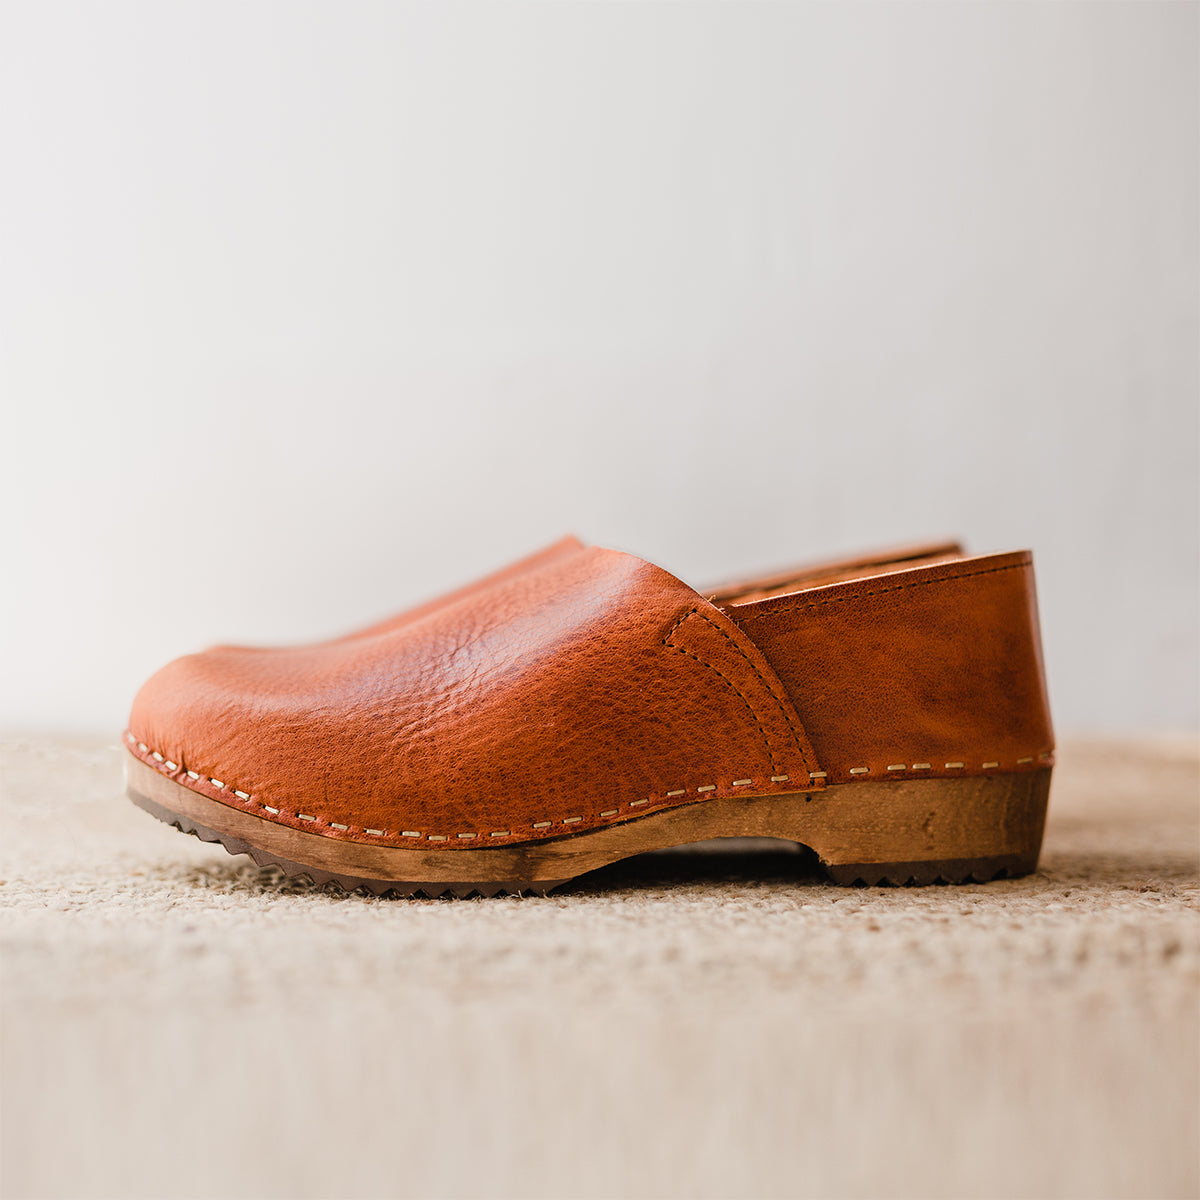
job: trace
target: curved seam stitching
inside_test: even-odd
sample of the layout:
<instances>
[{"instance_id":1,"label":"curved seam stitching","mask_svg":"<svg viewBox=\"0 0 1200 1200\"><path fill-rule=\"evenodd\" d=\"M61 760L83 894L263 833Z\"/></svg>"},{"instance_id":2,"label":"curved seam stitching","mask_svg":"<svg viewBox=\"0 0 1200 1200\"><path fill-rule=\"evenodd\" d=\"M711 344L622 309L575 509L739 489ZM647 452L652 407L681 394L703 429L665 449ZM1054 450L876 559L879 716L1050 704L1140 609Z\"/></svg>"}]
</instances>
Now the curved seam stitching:
<instances>
[{"instance_id":1,"label":"curved seam stitching","mask_svg":"<svg viewBox=\"0 0 1200 1200\"><path fill-rule=\"evenodd\" d=\"M683 623L694 613L698 613L698 608L694 606L677 619L662 640L664 645L670 643L670 640Z\"/></svg>"},{"instance_id":2,"label":"curved seam stitching","mask_svg":"<svg viewBox=\"0 0 1200 1200\"><path fill-rule=\"evenodd\" d=\"M692 612L703 619L722 636L750 667L763 686L775 701L786 726L791 734L801 761L805 768L809 769L810 765L796 729L781 698L771 684L762 674L741 646L723 629L705 613L696 608Z\"/></svg>"},{"instance_id":3,"label":"curved seam stitching","mask_svg":"<svg viewBox=\"0 0 1200 1200\"><path fill-rule=\"evenodd\" d=\"M848 596L832 598L807 604L773 608L769 612L751 613L731 619L738 623L749 620L758 620L794 612L803 611L827 605L853 601L876 595L968 579L985 575L1029 568L1031 563L1026 562L1003 567L928 580L864 592Z\"/></svg>"},{"instance_id":4,"label":"curved seam stitching","mask_svg":"<svg viewBox=\"0 0 1200 1200\"><path fill-rule=\"evenodd\" d=\"M717 674L742 701L751 713L757 727L764 742L768 758L773 771L777 771L778 767L769 736L756 711L749 701L730 679L710 663L700 658L692 652L672 643L671 648L688 657Z\"/></svg>"},{"instance_id":5,"label":"curved seam stitching","mask_svg":"<svg viewBox=\"0 0 1200 1200\"><path fill-rule=\"evenodd\" d=\"M775 753L769 736L755 708L736 685L722 672L711 663L700 658L695 654L670 640L685 621L694 615L702 615L695 606L679 618L662 640L662 644L684 654L717 674L743 702L749 710L762 737L773 772L778 771Z\"/></svg>"}]
</instances>

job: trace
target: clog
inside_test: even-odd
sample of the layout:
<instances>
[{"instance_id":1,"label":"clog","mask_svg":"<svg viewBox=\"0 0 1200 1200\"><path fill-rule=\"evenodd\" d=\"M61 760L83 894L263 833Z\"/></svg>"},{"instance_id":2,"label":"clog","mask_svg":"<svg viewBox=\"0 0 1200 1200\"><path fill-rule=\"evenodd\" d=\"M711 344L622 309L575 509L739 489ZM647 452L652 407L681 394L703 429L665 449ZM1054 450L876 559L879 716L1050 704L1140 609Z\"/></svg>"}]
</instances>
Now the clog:
<instances>
[{"instance_id":1,"label":"clog","mask_svg":"<svg viewBox=\"0 0 1200 1200\"><path fill-rule=\"evenodd\" d=\"M723 836L779 836L809 846L836 882L953 882L1027 873L1036 867L1054 758L1040 642L1032 558L1028 552L968 558L945 546L879 563L873 556L700 592L643 559L617 551L563 546L429 606L332 642L271 651L224 646L174 661L146 682L134 703L126 736L129 795L154 815L253 859L351 889L425 895L545 891L589 870L641 851Z\"/></svg>"}]
</instances>

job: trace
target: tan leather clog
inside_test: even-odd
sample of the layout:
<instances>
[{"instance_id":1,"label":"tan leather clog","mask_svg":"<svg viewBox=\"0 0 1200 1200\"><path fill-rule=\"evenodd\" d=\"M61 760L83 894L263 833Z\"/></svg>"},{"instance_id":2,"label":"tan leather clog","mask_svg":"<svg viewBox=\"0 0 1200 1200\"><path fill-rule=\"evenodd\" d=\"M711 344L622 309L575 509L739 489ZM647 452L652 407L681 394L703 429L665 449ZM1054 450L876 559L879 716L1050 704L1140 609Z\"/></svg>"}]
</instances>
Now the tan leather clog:
<instances>
[{"instance_id":1,"label":"tan leather clog","mask_svg":"<svg viewBox=\"0 0 1200 1200\"><path fill-rule=\"evenodd\" d=\"M1027 873L1037 864L1053 757L1030 553L967 558L945 545L821 566L700 594L662 570L625 553L564 543L437 603L335 641L271 652L224 646L172 662L142 687L126 735L130 795L141 806L181 828L297 874L381 893L544 891L581 873L641 851L721 836L782 836L811 846L837 882L964 880Z\"/></svg>"}]
</instances>

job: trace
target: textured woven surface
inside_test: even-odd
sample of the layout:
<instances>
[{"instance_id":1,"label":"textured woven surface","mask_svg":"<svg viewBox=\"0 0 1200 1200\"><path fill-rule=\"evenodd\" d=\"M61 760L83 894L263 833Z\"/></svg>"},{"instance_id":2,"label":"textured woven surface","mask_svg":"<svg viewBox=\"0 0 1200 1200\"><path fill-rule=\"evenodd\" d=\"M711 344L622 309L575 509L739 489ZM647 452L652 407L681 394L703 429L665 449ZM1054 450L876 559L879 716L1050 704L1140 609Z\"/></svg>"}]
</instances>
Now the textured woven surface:
<instances>
[{"instance_id":1,"label":"textured woven surface","mask_svg":"<svg viewBox=\"0 0 1200 1200\"><path fill-rule=\"evenodd\" d=\"M1200 766L1195 741L1071 743L1060 753L1041 871L1028 879L957 888L840 890L805 872L804 855L760 847L654 855L598 873L545 900L381 901L299 887L156 823L122 799L120 750L104 744L9 737L2 748L3 1193L6 1197L739 1196L1192 1196L1200 1189L1200 941L1198 859Z\"/></svg>"}]
</instances>

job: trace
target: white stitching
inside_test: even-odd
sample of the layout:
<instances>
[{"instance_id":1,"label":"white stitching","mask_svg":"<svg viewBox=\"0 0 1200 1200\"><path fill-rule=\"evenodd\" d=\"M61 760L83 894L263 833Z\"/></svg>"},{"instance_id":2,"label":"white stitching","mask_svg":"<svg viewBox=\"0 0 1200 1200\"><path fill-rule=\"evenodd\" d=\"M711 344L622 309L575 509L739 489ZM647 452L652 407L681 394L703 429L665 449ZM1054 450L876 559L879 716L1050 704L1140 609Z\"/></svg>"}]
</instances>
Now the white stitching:
<instances>
[{"instance_id":1,"label":"white stitching","mask_svg":"<svg viewBox=\"0 0 1200 1200\"><path fill-rule=\"evenodd\" d=\"M137 740L130 731L124 735L128 742L173 773L180 766ZM194 781L204 780L218 790L224 790L229 785L213 777L204 777L192 770L186 770L187 777ZM448 835L424 834L417 831L401 831L400 837L415 839L426 837L430 841L448 841ZM948 770L966 769L965 761L948 761L943 767ZM545 820L532 823L532 828L538 830L552 828L553 821ZM701 794L718 790L718 784L699 785L695 790ZM631 809L650 804L651 798L647 797L628 802ZM379 837L390 836L383 829L363 829L364 834ZM856 776L870 773L871 767L849 768L849 775ZM912 763L911 771L932 770L932 763ZM619 814L619 808L601 811L598 818L607 819ZM583 822L584 816L573 816L562 819L562 824L568 825ZM249 794L232 788L235 796L249 803L255 803ZM688 789L675 789L665 793L667 799L685 795ZM298 812L297 819L315 824L320 818ZM981 769L990 770L1000 767L999 761L988 760L982 763ZM790 775L771 775L770 783L790 782ZM904 763L887 765L886 770L891 772L909 770ZM810 771L809 779L824 779L829 776L827 771ZM753 779L732 780L731 787L751 786ZM491 831L488 837L512 837L510 830ZM1034 763L1034 756L1023 756L1016 760L1017 766ZM1037 757L1039 761L1053 762L1053 752L1041 752ZM459 833L457 839L472 840L483 835L478 833ZM349 825L329 821L330 828L348 832ZM262 810L278 816L281 809L261 803Z\"/></svg>"}]
</instances>

